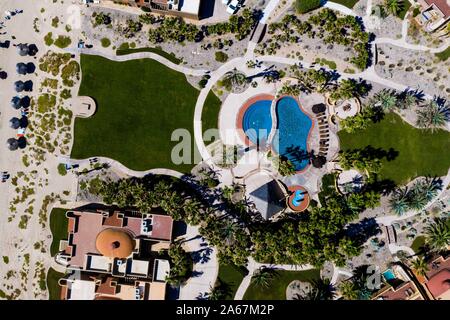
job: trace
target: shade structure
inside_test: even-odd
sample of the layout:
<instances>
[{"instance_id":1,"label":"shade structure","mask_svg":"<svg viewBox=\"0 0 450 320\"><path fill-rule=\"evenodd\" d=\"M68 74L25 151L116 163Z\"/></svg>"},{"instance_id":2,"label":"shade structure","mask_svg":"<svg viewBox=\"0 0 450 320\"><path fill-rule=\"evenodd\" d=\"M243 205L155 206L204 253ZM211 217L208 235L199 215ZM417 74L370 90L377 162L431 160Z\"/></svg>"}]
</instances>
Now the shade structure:
<instances>
[{"instance_id":1,"label":"shade structure","mask_svg":"<svg viewBox=\"0 0 450 320\"><path fill-rule=\"evenodd\" d=\"M326 111L326 105L324 103L321 103L313 105L312 109L313 113L318 114Z\"/></svg>"},{"instance_id":2,"label":"shade structure","mask_svg":"<svg viewBox=\"0 0 450 320\"><path fill-rule=\"evenodd\" d=\"M24 82L24 90L28 92L32 91L33 89L33 82L30 80L28 80Z\"/></svg>"},{"instance_id":3,"label":"shade structure","mask_svg":"<svg viewBox=\"0 0 450 320\"><path fill-rule=\"evenodd\" d=\"M24 63L17 63L16 66L16 72L21 75L26 75L27 73L27 65Z\"/></svg>"},{"instance_id":4,"label":"shade structure","mask_svg":"<svg viewBox=\"0 0 450 320\"><path fill-rule=\"evenodd\" d=\"M10 119L9 124L11 128L16 129L20 128L21 124L21 123L20 119L19 119L15 117L14 117Z\"/></svg>"},{"instance_id":5,"label":"shade structure","mask_svg":"<svg viewBox=\"0 0 450 320\"><path fill-rule=\"evenodd\" d=\"M16 96L11 99L11 106L16 109L20 109L21 107L21 99L17 96Z\"/></svg>"},{"instance_id":6,"label":"shade structure","mask_svg":"<svg viewBox=\"0 0 450 320\"><path fill-rule=\"evenodd\" d=\"M20 127L22 128L26 128L28 125L28 118L25 116L23 116L19 119L20 123Z\"/></svg>"},{"instance_id":7,"label":"shade structure","mask_svg":"<svg viewBox=\"0 0 450 320\"><path fill-rule=\"evenodd\" d=\"M29 45L28 46L28 55L31 56L35 56L39 50L38 49L36 45L35 44L31 44Z\"/></svg>"},{"instance_id":8,"label":"shade structure","mask_svg":"<svg viewBox=\"0 0 450 320\"><path fill-rule=\"evenodd\" d=\"M18 54L21 56L27 56L29 53L29 49L28 45L24 44L18 44L17 46Z\"/></svg>"},{"instance_id":9,"label":"shade structure","mask_svg":"<svg viewBox=\"0 0 450 320\"><path fill-rule=\"evenodd\" d=\"M24 82L22 81L16 81L14 84L14 88L16 92L22 92L24 90L25 86Z\"/></svg>"},{"instance_id":10,"label":"shade structure","mask_svg":"<svg viewBox=\"0 0 450 320\"><path fill-rule=\"evenodd\" d=\"M26 147L27 143L27 141L25 137L23 136L19 138L18 139L18 146L20 149L24 149Z\"/></svg>"},{"instance_id":11,"label":"shade structure","mask_svg":"<svg viewBox=\"0 0 450 320\"><path fill-rule=\"evenodd\" d=\"M18 149L19 145L19 144L18 140L17 140L13 138L9 138L7 141L7 146L9 150L13 151Z\"/></svg>"},{"instance_id":12,"label":"shade structure","mask_svg":"<svg viewBox=\"0 0 450 320\"><path fill-rule=\"evenodd\" d=\"M26 64L27 72L28 73L34 73L36 68L34 64L35 63L29 62Z\"/></svg>"},{"instance_id":13,"label":"shade structure","mask_svg":"<svg viewBox=\"0 0 450 320\"><path fill-rule=\"evenodd\" d=\"M25 96L20 99L20 107L27 108L31 105L30 104L31 100L29 96Z\"/></svg>"},{"instance_id":14,"label":"shade structure","mask_svg":"<svg viewBox=\"0 0 450 320\"><path fill-rule=\"evenodd\" d=\"M324 164L325 166L326 160L327 159L323 156L317 156L312 159L312 165L316 168L322 168Z\"/></svg>"},{"instance_id":15,"label":"shade structure","mask_svg":"<svg viewBox=\"0 0 450 320\"><path fill-rule=\"evenodd\" d=\"M5 79L7 78L7 72L3 71L0 71L0 79L4 80Z\"/></svg>"}]
</instances>

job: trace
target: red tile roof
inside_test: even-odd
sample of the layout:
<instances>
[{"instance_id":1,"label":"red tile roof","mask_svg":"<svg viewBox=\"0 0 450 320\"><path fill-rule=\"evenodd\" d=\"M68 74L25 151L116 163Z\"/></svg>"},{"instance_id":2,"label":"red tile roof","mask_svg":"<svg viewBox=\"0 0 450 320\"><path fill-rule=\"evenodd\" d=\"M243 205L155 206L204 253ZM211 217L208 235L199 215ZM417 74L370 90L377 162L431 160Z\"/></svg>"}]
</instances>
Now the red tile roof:
<instances>
[{"instance_id":1,"label":"red tile roof","mask_svg":"<svg viewBox=\"0 0 450 320\"><path fill-rule=\"evenodd\" d=\"M448 3L448 0L425 0L427 4L431 5L432 4L433 4L439 8L441 10L445 17L446 18L450 16L450 7Z\"/></svg>"},{"instance_id":2,"label":"red tile roof","mask_svg":"<svg viewBox=\"0 0 450 320\"><path fill-rule=\"evenodd\" d=\"M426 284L429 290L435 299L436 298L437 298L449 290L450 290L450 269L442 269L437 273L432 276Z\"/></svg>"}]
</instances>

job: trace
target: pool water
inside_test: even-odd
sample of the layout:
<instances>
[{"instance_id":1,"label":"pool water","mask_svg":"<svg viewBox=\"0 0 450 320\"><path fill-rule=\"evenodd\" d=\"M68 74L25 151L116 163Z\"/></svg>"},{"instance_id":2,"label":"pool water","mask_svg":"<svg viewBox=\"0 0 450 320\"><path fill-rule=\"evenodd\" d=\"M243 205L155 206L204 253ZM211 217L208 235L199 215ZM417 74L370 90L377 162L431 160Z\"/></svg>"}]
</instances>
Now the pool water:
<instances>
[{"instance_id":1,"label":"pool water","mask_svg":"<svg viewBox=\"0 0 450 320\"><path fill-rule=\"evenodd\" d=\"M296 190L294 196L292 200L293 205L297 207L297 205L298 207L303 200L304 198L303 190Z\"/></svg>"},{"instance_id":2,"label":"pool water","mask_svg":"<svg viewBox=\"0 0 450 320\"><path fill-rule=\"evenodd\" d=\"M384 277L386 281L388 281L396 279L394 272L390 269L389 269L384 272L383 273L383 277Z\"/></svg>"},{"instance_id":3,"label":"pool water","mask_svg":"<svg viewBox=\"0 0 450 320\"><path fill-rule=\"evenodd\" d=\"M274 136L272 143L274 151L280 155L285 157L291 161L295 167L296 171L299 171L307 167L309 163L309 159L307 147L307 141L310 130L312 126L312 121L309 116L304 113L294 98L287 96L282 98L278 101L276 106L277 124L278 129Z\"/></svg>"},{"instance_id":4,"label":"pool water","mask_svg":"<svg viewBox=\"0 0 450 320\"><path fill-rule=\"evenodd\" d=\"M257 144L266 141L270 133L272 126L271 108L272 100L259 100L250 105L244 113L242 122L242 127L247 136L252 143Z\"/></svg>"}]
</instances>

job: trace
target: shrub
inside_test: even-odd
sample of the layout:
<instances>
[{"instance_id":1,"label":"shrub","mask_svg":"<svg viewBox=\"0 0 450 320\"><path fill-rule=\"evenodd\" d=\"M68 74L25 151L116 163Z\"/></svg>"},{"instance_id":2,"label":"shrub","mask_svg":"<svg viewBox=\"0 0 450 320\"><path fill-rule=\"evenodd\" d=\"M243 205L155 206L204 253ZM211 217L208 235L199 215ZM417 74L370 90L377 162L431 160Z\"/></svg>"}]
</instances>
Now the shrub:
<instances>
[{"instance_id":1,"label":"shrub","mask_svg":"<svg viewBox=\"0 0 450 320\"><path fill-rule=\"evenodd\" d=\"M70 37L66 36L61 36L61 35L55 40L54 45L60 48L64 48L68 47L71 43L71 41Z\"/></svg>"},{"instance_id":2,"label":"shrub","mask_svg":"<svg viewBox=\"0 0 450 320\"><path fill-rule=\"evenodd\" d=\"M206 84L207 84L208 80L203 78L204 79L201 79L198 83L198 84L201 88L205 88Z\"/></svg>"},{"instance_id":3,"label":"shrub","mask_svg":"<svg viewBox=\"0 0 450 320\"><path fill-rule=\"evenodd\" d=\"M110 46L111 45L111 41L107 38L106 37L101 39L101 43L102 47L106 48Z\"/></svg>"},{"instance_id":4,"label":"shrub","mask_svg":"<svg viewBox=\"0 0 450 320\"><path fill-rule=\"evenodd\" d=\"M65 89L62 90L60 95L62 99L68 99L72 97L71 95L71 91L70 90L65 88Z\"/></svg>"},{"instance_id":5,"label":"shrub","mask_svg":"<svg viewBox=\"0 0 450 320\"><path fill-rule=\"evenodd\" d=\"M52 27L57 28L59 24L59 19L57 16L53 18L51 23Z\"/></svg>"},{"instance_id":6,"label":"shrub","mask_svg":"<svg viewBox=\"0 0 450 320\"><path fill-rule=\"evenodd\" d=\"M151 9L150 8L145 6L141 6L141 10L144 12L151 12Z\"/></svg>"},{"instance_id":7,"label":"shrub","mask_svg":"<svg viewBox=\"0 0 450 320\"><path fill-rule=\"evenodd\" d=\"M215 60L219 62L226 62L228 59L228 55L225 53L221 51L217 51L215 54Z\"/></svg>"},{"instance_id":8,"label":"shrub","mask_svg":"<svg viewBox=\"0 0 450 320\"><path fill-rule=\"evenodd\" d=\"M296 0L296 9L298 13L306 13L320 7L320 0Z\"/></svg>"},{"instance_id":9,"label":"shrub","mask_svg":"<svg viewBox=\"0 0 450 320\"><path fill-rule=\"evenodd\" d=\"M65 165L66 164L60 163L57 168L58 169L58 173L62 176L64 176L68 173L67 172Z\"/></svg>"},{"instance_id":10,"label":"shrub","mask_svg":"<svg viewBox=\"0 0 450 320\"><path fill-rule=\"evenodd\" d=\"M52 32L49 32L44 38L45 43L47 46L51 46L54 42L53 38L52 37Z\"/></svg>"},{"instance_id":11,"label":"shrub","mask_svg":"<svg viewBox=\"0 0 450 320\"><path fill-rule=\"evenodd\" d=\"M130 49L130 46L128 42L125 42L121 44L117 50L126 50Z\"/></svg>"}]
</instances>

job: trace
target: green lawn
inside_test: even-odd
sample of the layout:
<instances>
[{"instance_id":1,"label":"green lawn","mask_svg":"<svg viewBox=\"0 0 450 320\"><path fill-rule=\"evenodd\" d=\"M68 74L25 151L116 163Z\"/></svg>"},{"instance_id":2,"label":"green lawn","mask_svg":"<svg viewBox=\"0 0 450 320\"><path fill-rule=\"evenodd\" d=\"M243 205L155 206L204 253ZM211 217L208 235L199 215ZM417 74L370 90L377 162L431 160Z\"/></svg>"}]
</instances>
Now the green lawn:
<instances>
[{"instance_id":1,"label":"green lawn","mask_svg":"<svg viewBox=\"0 0 450 320\"><path fill-rule=\"evenodd\" d=\"M334 0L331 2L333 2L344 5L345 6L351 9L352 9L359 0Z\"/></svg>"},{"instance_id":2,"label":"green lawn","mask_svg":"<svg viewBox=\"0 0 450 320\"><path fill-rule=\"evenodd\" d=\"M400 11L398 12L397 16L403 20L407 12L411 6L411 4L409 0L403 0L402 2L402 6Z\"/></svg>"},{"instance_id":3,"label":"green lawn","mask_svg":"<svg viewBox=\"0 0 450 320\"><path fill-rule=\"evenodd\" d=\"M163 51L161 48L156 47L156 48L145 47L143 48L134 48L120 49L120 48L116 50L116 55L121 56L119 55L124 55L141 52L149 52L157 54L163 57L176 64L180 64L182 60L178 59L174 54Z\"/></svg>"},{"instance_id":4,"label":"green lawn","mask_svg":"<svg viewBox=\"0 0 450 320\"><path fill-rule=\"evenodd\" d=\"M445 61L449 58L450 54L450 46L448 47L443 51L435 54L441 61Z\"/></svg>"},{"instance_id":5,"label":"green lawn","mask_svg":"<svg viewBox=\"0 0 450 320\"><path fill-rule=\"evenodd\" d=\"M220 282L228 287L230 291L230 295L225 300L233 300L235 294L237 290L245 275L245 270L243 270L233 264L219 263L219 271L218 278Z\"/></svg>"},{"instance_id":6,"label":"green lawn","mask_svg":"<svg viewBox=\"0 0 450 320\"><path fill-rule=\"evenodd\" d=\"M286 288L292 281L296 280L305 281L309 281L316 280L320 278L320 271L317 269L310 269L312 270L300 271L290 271L278 270L278 276L275 277L267 288L258 286L251 284L247 290L244 295L244 300L286 300Z\"/></svg>"},{"instance_id":7,"label":"green lawn","mask_svg":"<svg viewBox=\"0 0 450 320\"><path fill-rule=\"evenodd\" d=\"M221 102L217 96L211 91L210 91L206 99L205 104L202 111L202 130L204 135L206 130L211 129L218 129L218 121L219 113L221 105ZM210 143L209 141L205 141L206 145Z\"/></svg>"},{"instance_id":8,"label":"green lawn","mask_svg":"<svg viewBox=\"0 0 450 320\"><path fill-rule=\"evenodd\" d=\"M390 161L383 159L383 167L381 171L382 178L392 180L397 184L404 184L418 176L442 176L446 174L450 164L450 154L444 150L450 150L450 133L443 130L438 130L433 133L428 130L417 129L404 122L397 114L388 113L382 121L370 125L367 129L351 134L341 131L338 133L342 150L363 148L369 146L387 151L391 148L398 153L397 157Z\"/></svg>"},{"instance_id":9,"label":"green lawn","mask_svg":"<svg viewBox=\"0 0 450 320\"><path fill-rule=\"evenodd\" d=\"M48 271L46 280L48 291L49 289L49 300L60 300L61 287L58 283L59 279L65 276L64 275L64 274L56 271L52 268L51 267Z\"/></svg>"},{"instance_id":10,"label":"green lawn","mask_svg":"<svg viewBox=\"0 0 450 320\"><path fill-rule=\"evenodd\" d=\"M58 208L53 208L50 214L50 227L53 237L52 243L50 249L50 253L52 257L58 253L60 240L67 239L68 235L68 220L65 214L67 210Z\"/></svg>"},{"instance_id":11,"label":"green lawn","mask_svg":"<svg viewBox=\"0 0 450 320\"><path fill-rule=\"evenodd\" d=\"M421 253L422 253L422 250L421 250L425 243L425 236L419 236L415 238L411 246L411 248L416 254Z\"/></svg>"},{"instance_id":12,"label":"green lawn","mask_svg":"<svg viewBox=\"0 0 450 320\"><path fill-rule=\"evenodd\" d=\"M171 159L172 148L180 142L171 140L172 133L175 129L183 128L191 132L191 154L194 154L193 118L195 105L199 91L187 82L184 74L174 71L151 59L142 59L123 62L114 62L98 56L81 55L82 79L79 95L85 95L93 97L97 103L97 110L94 116L90 118L77 118L75 122L75 140L71 156L76 159L87 158L93 156L104 156L112 158L120 162L130 169L139 170L145 170L153 168L169 168L183 172L189 172L194 164L174 164Z\"/></svg>"}]
</instances>

